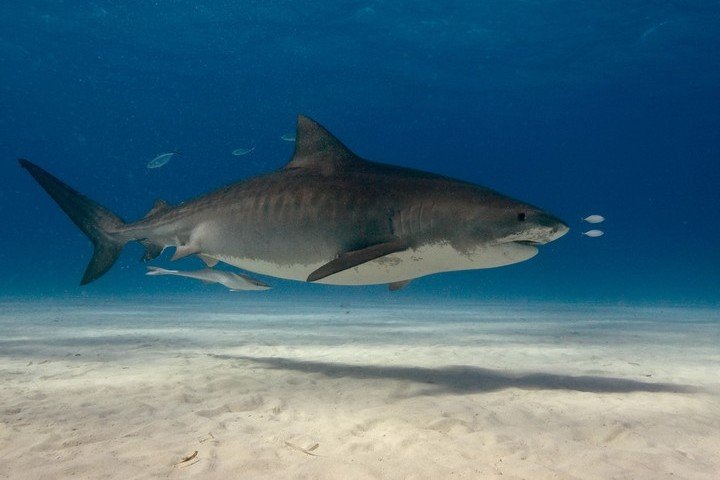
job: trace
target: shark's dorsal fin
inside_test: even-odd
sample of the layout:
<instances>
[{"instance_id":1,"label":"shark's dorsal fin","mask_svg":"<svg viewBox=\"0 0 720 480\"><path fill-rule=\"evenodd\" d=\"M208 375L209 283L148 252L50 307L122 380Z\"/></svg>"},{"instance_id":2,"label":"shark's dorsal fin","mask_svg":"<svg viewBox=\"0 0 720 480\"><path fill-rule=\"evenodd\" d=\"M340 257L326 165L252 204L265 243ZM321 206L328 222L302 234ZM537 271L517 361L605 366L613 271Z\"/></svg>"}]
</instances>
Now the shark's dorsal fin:
<instances>
[{"instance_id":1,"label":"shark's dorsal fin","mask_svg":"<svg viewBox=\"0 0 720 480\"><path fill-rule=\"evenodd\" d=\"M150 211L146 214L144 218L148 218L155 215L166 212L172 208L172 206L163 200L157 199L154 204Z\"/></svg>"},{"instance_id":2,"label":"shark's dorsal fin","mask_svg":"<svg viewBox=\"0 0 720 480\"><path fill-rule=\"evenodd\" d=\"M339 169L355 165L361 164L365 161L355 154L326 129L315 121L303 115L298 115L295 148L292 159L284 168L289 169L312 169L324 174L330 174Z\"/></svg>"}]
</instances>

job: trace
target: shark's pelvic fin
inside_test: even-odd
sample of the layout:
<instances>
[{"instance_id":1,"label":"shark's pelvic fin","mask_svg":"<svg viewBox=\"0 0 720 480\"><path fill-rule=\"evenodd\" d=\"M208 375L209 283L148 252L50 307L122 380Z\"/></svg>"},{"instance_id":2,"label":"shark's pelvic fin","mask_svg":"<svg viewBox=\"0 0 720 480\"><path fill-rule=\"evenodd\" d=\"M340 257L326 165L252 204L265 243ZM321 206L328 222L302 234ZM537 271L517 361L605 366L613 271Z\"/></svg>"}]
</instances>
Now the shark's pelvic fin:
<instances>
[{"instance_id":1,"label":"shark's pelvic fin","mask_svg":"<svg viewBox=\"0 0 720 480\"><path fill-rule=\"evenodd\" d=\"M126 226L124 221L104 207L76 191L43 169L25 159L19 159L20 165L27 170L46 192L57 202L60 207L68 216L92 242L94 246L94 252L81 281L81 286L92 282L107 272L118 258L123 247L127 241L132 240L120 231Z\"/></svg>"},{"instance_id":2,"label":"shark's pelvic fin","mask_svg":"<svg viewBox=\"0 0 720 480\"><path fill-rule=\"evenodd\" d=\"M299 114L297 122L295 149L292 159L284 168L288 169L301 168L314 170L325 175L331 174L339 169L355 165L362 165L365 161L350 150L339 140L321 125L308 117Z\"/></svg>"},{"instance_id":3,"label":"shark's pelvic fin","mask_svg":"<svg viewBox=\"0 0 720 480\"><path fill-rule=\"evenodd\" d=\"M192 245L180 245L176 247L175 252L171 258L172 262L186 257L192 255L199 253L199 249Z\"/></svg>"},{"instance_id":4,"label":"shark's pelvic fin","mask_svg":"<svg viewBox=\"0 0 720 480\"><path fill-rule=\"evenodd\" d=\"M388 284L388 290L392 292L400 290L407 286L412 280L413 279L408 279L406 280L394 282Z\"/></svg>"},{"instance_id":5,"label":"shark's pelvic fin","mask_svg":"<svg viewBox=\"0 0 720 480\"><path fill-rule=\"evenodd\" d=\"M335 259L322 266L311 273L306 280L309 282L313 282L342 271L349 269L367 262L389 254L405 250L410 247L405 240L397 239L388 242L377 244L358 250L342 253Z\"/></svg>"},{"instance_id":6,"label":"shark's pelvic fin","mask_svg":"<svg viewBox=\"0 0 720 480\"><path fill-rule=\"evenodd\" d=\"M211 268L217 265L220 262L216 259L203 254L197 254L198 257L204 262L206 266Z\"/></svg>"}]
</instances>

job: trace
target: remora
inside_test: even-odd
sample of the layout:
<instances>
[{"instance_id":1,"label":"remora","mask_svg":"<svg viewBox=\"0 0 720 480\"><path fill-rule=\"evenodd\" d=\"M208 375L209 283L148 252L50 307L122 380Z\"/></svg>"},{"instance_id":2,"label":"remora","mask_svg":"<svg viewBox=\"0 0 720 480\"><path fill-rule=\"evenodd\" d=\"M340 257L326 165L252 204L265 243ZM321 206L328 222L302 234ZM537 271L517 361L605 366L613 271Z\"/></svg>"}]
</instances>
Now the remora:
<instances>
[{"instance_id":1,"label":"remora","mask_svg":"<svg viewBox=\"0 0 720 480\"><path fill-rule=\"evenodd\" d=\"M145 261L156 258L165 247L176 247L173 260L196 254L211 266L219 260L251 272L287 279L341 285L390 284L391 289L401 288L411 279L440 272L497 267L527 260L537 254L537 246L553 241L568 232L568 226L553 215L485 187L431 173L369 161L357 156L323 127L306 116L298 116L295 151L291 161L281 170L238 182L173 207L159 200L144 218L130 224L25 159L19 161L94 244L94 253L80 284L87 284L105 274L117 259L126 242L136 240L146 246Z\"/></svg>"}]
</instances>

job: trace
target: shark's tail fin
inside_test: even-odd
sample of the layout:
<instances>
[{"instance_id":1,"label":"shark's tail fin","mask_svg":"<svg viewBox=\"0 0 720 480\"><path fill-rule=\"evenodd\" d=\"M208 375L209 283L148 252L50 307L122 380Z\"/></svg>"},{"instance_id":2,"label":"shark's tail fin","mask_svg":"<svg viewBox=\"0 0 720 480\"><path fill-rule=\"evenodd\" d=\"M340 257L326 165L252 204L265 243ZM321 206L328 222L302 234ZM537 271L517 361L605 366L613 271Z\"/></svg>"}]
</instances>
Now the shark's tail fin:
<instances>
[{"instance_id":1,"label":"shark's tail fin","mask_svg":"<svg viewBox=\"0 0 720 480\"><path fill-rule=\"evenodd\" d=\"M24 159L18 161L57 203L60 207L81 230L87 235L94 245L94 252L81 281L81 286L92 282L108 271L117 259L125 243L130 239L117 231L126 225L124 221L102 206L81 194L38 166Z\"/></svg>"}]
</instances>

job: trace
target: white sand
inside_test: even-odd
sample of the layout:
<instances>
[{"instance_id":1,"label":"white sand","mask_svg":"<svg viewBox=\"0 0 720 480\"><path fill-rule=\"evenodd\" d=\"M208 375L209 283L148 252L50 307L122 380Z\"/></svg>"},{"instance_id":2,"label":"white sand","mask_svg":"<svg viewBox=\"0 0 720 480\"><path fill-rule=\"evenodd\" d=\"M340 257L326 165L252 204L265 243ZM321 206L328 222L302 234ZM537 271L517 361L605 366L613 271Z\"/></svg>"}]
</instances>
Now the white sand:
<instances>
[{"instance_id":1,"label":"white sand","mask_svg":"<svg viewBox=\"0 0 720 480\"><path fill-rule=\"evenodd\" d=\"M361 309L301 306L279 312L277 306L212 305L210 314L195 306L164 308L119 304L103 307L61 307L57 305L0 305L0 478L25 479L83 478L324 479L434 479L461 478L716 479L720 468L720 316L716 311L597 308L491 307Z\"/></svg>"}]
</instances>

